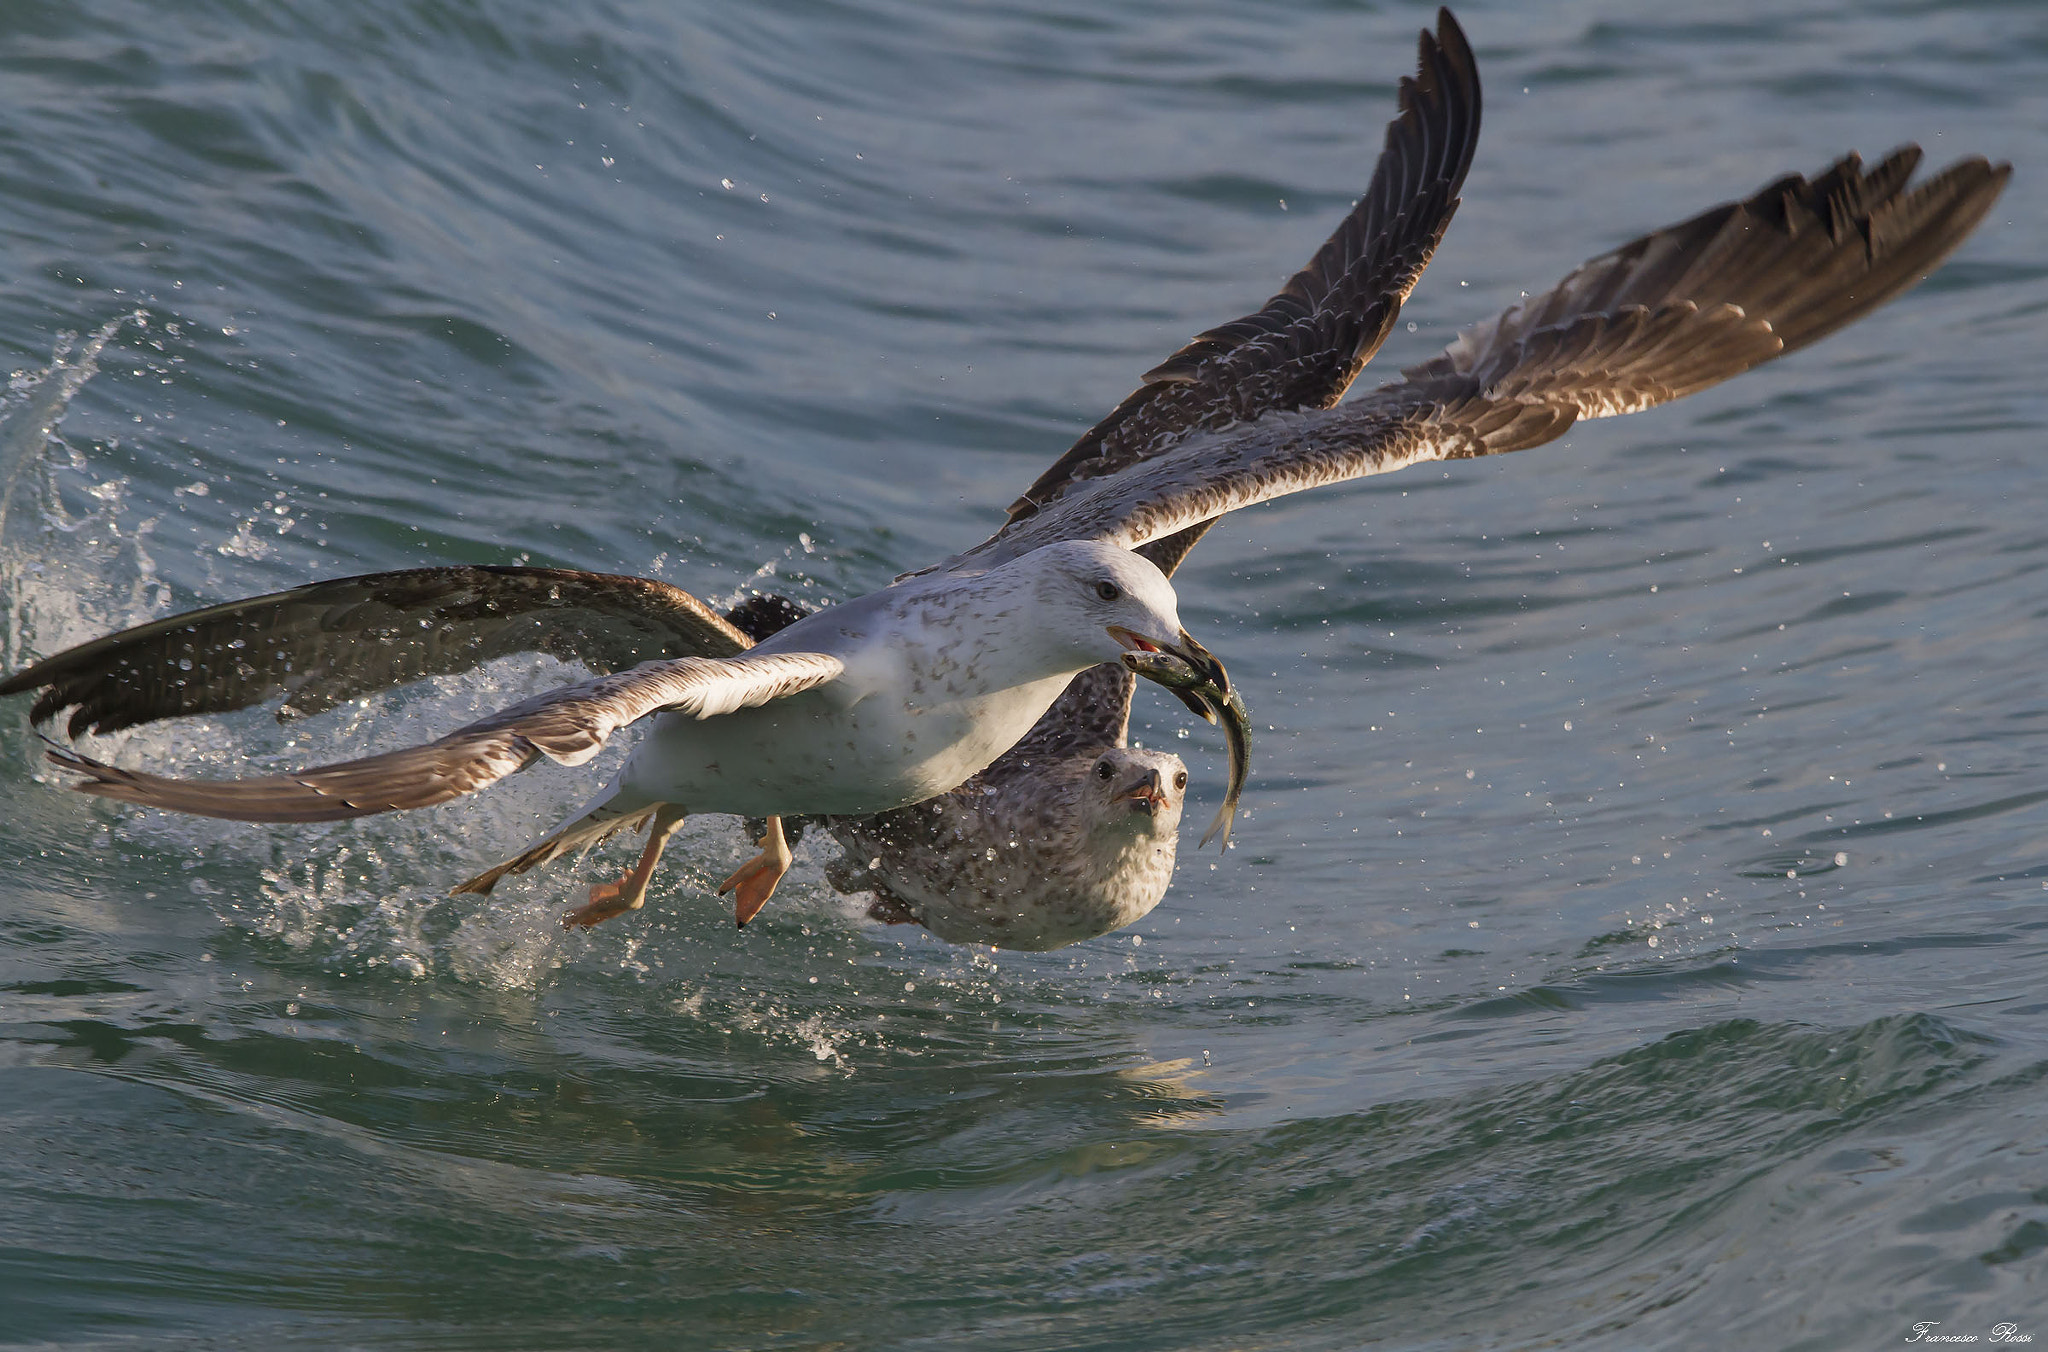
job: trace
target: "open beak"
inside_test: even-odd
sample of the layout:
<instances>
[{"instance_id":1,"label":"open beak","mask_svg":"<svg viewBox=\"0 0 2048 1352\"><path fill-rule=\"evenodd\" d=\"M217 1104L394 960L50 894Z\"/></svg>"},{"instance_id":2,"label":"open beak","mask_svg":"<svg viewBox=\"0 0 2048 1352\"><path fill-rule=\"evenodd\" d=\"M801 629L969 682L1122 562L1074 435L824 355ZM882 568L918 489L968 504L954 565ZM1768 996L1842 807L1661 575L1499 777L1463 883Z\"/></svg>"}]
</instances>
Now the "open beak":
<instances>
[{"instance_id":1,"label":"open beak","mask_svg":"<svg viewBox=\"0 0 2048 1352\"><path fill-rule=\"evenodd\" d=\"M1162 650L1163 645L1147 638L1124 626L1112 624L1105 627L1108 634L1127 650L1139 652L1157 652Z\"/></svg>"},{"instance_id":2,"label":"open beak","mask_svg":"<svg viewBox=\"0 0 2048 1352\"><path fill-rule=\"evenodd\" d=\"M1131 802L1138 809L1150 816L1156 816L1167 807L1169 801L1164 786L1164 782L1158 770L1148 770L1129 786L1115 796L1113 802Z\"/></svg>"}]
</instances>

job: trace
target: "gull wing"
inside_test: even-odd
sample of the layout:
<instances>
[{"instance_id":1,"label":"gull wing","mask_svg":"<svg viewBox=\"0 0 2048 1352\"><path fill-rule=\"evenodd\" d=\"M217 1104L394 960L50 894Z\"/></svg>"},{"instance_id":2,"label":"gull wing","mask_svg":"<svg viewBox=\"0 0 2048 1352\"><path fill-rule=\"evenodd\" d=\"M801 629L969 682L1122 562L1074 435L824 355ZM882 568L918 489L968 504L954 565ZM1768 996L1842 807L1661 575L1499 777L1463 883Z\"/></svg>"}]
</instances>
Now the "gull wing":
<instances>
[{"instance_id":1,"label":"gull wing","mask_svg":"<svg viewBox=\"0 0 2048 1352\"><path fill-rule=\"evenodd\" d=\"M1142 386L1090 430L1007 509L1011 523L1029 517L1075 483L1110 475L1179 443L1193 433L1236 425L1273 410L1329 407L1337 401L1383 341L1449 225L1477 143L1481 113L1480 85L1474 59L1463 33L1447 9L1438 11L1438 33L1421 32L1417 75L1401 80L1398 115L1387 127L1383 150L1366 191L1332 236L1261 310L1202 333L1144 376Z\"/></svg>"},{"instance_id":2,"label":"gull wing","mask_svg":"<svg viewBox=\"0 0 2048 1352\"><path fill-rule=\"evenodd\" d=\"M283 696L280 718L309 713L428 676L460 673L500 657L533 651L581 663L602 675L664 657L733 655L751 646L747 636L685 591L651 579L548 568L454 566L413 569L326 581L159 620L62 652L0 682L0 696L42 690L30 714L38 724L75 705L67 733L109 732L169 717L233 711Z\"/></svg>"},{"instance_id":3,"label":"gull wing","mask_svg":"<svg viewBox=\"0 0 2048 1352\"><path fill-rule=\"evenodd\" d=\"M1921 151L1907 145L1867 172L1853 153L1813 179L1793 175L1588 262L1553 289L1463 333L1442 355L1362 398L1331 410L1270 414L1245 426L1188 441L1105 479L1068 483L1053 500L943 566L969 571L989 567L1059 539L1088 538L1137 549L1262 500L1428 460L1463 458L1523 449L1557 438L1577 420L1637 411L1705 388L1832 333L1923 279L1982 222L2010 175L2010 166L1968 157L1909 190Z\"/></svg>"},{"instance_id":4,"label":"gull wing","mask_svg":"<svg viewBox=\"0 0 2048 1352\"><path fill-rule=\"evenodd\" d=\"M625 672L559 688L463 727L436 742L293 774L226 781L169 778L103 764L70 750L53 746L46 754L52 762L89 777L71 786L84 793L190 814L261 822L316 822L434 805L477 791L546 757L564 765L581 765L596 756L613 732L651 714L672 710L704 719L801 693L838 677L844 664L830 655L799 652L714 659L689 657L644 663Z\"/></svg>"}]
</instances>

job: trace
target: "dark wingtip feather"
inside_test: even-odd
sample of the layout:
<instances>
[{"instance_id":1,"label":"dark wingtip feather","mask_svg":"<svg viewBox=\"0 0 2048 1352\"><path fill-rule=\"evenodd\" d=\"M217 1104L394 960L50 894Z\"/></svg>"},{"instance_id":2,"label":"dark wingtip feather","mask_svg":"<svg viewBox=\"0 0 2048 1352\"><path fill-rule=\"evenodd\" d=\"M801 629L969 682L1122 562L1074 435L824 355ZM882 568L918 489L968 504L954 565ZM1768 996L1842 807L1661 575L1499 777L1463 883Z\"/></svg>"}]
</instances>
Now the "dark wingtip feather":
<instances>
[{"instance_id":1,"label":"dark wingtip feather","mask_svg":"<svg viewBox=\"0 0 2048 1352\"><path fill-rule=\"evenodd\" d=\"M1923 156L1909 143L1869 168L1852 152L1811 177L1785 174L1749 195L1641 237L1576 269L1557 286L1464 333L1442 356L1407 373L1416 386L1451 399L1476 390L1518 400L1575 404L1577 416L1612 416L1692 393L1833 334L1919 282L1974 231L1996 200L2009 174L1978 157L1960 160L1916 185L1910 182ZM1484 436L1489 453L1531 443Z\"/></svg>"},{"instance_id":2,"label":"dark wingtip feather","mask_svg":"<svg viewBox=\"0 0 2048 1352\"><path fill-rule=\"evenodd\" d=\"M1357 205L1307 264L1257 311L1202 332L1143 375L1141 387L1092 428L1007 507L1005 529L1032 517L1078 482L1110 475L1174 447L1193 431L1233 425L1279 409L1324 408L1335 403L1385 339L1402 304L1447 229L1476 149L1482 106L1478 69L1468 42L1449 9L1442 9L1436 33L1420 32L1416 72L1400 80L1397 115L1387 124L1380 159Z\"/></svg>"}]
</instances>

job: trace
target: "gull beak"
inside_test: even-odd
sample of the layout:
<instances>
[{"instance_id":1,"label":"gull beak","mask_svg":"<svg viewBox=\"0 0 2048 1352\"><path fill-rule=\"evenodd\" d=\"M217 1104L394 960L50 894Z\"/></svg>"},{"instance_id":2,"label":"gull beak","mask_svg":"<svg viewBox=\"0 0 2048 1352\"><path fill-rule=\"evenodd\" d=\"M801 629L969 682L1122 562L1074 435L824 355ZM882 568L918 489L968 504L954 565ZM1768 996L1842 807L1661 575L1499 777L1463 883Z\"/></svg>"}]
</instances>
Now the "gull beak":
<instances>
[{"instance_id":1,"label":"gull beak","mask_svg":"<svg viewBox=\"0 0 2048 1352\"><path fill-rule=\"evenodd\" d=\"M1157 816L1169 804L1162 777L1157 769L1145 772L1129 786L1112 798L1113 802L1129 802L1149 816Z\"/></svg>"},{"instance_id":2,"label":"gull beak","mask_svg":"<svg viewBox=\"0 0 2048 1352\"><path fill-rule=\"evenodd\" d=\"M1105 627L1106 632L1118 643L1127 650L1135 652L1157 652L1162 650L1163 645L1121 625L1112 624Z\"/></svg>"},{"instance_id":3,"label":"gull beak","mask_svg":"<svg viewBox=\"0 0 2048 1352\"><path fill-rule=\"evenodd\" d=\"M1175 640L1165 641L1150 639L1124 626L1110 625L1105 627L1110 636L1130 652L1165 652L1180 658L1208 683L1213 685L1219 693L1227 693L1230 687L1227 673L1221 662L1183 628Z\"/></svg>"},{"instance_id":4,"label":"gull beak","mask_svg":"<svg viewBox=\"0 0 2048 1352\"><path fill-rule=\"evenodd\" d=\"M1107 632L1133 654L1164 653L1181 659L1196 676L1195 685L1207 684L1219 696L1229 693L1229 678L1224 666L1183 628L1179 631L1177 640L1165 643L1156 642L1122 626L1106 626ZM1181 684L1167 685L1167 689L1190 710L1213 726L1219 721L1210 704ZM1139 674L1157 679L1141 665L1134 665L1126 658L1126 665Z\"/></svg>"},{"instance_id":5,"label":"gull beak","mask_svg":"<svg viewBox=\"0 0 2048 1352\"><path fill-rule=\"evenodd\" d=\"M1212 685L1218 694L1228 694L1231 690L1228 674L1222 663L1183 628L1179 633L1179 643L1166 649L1184 660Z\"/></svg>"}]
</instances>

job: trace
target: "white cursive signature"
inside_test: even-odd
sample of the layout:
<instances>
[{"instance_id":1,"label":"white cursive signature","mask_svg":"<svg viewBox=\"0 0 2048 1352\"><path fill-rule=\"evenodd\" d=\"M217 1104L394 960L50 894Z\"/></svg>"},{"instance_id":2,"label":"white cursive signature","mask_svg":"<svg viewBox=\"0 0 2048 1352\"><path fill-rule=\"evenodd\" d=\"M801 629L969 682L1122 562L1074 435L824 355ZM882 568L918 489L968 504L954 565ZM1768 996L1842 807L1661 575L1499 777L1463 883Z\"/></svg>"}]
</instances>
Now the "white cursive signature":
<instances>
[{"instance_id":1,"label":"white cursive signature","mask_svg":"<svg viewBox=\"0 0 2048 1352\"><path fill-rule=\"evenodd\" d=\"M1973 1344L1980 1342L2001 1343L2031 1343L2034 1339L2030 1333L2022 1332L2016 1324L2007 1322L1994 1325L1987 1335L1972 1333L1936 1333L1940 1321L1921 1321L1914 1324L1905 1341L1912 1343L1946 1344L1950 1343Z\"/></svg>"}]
</instances>

